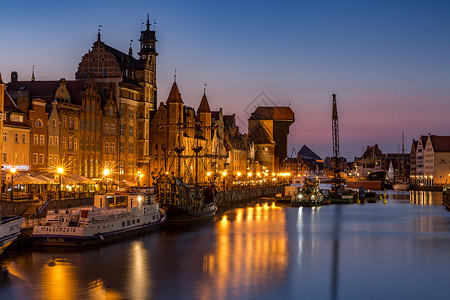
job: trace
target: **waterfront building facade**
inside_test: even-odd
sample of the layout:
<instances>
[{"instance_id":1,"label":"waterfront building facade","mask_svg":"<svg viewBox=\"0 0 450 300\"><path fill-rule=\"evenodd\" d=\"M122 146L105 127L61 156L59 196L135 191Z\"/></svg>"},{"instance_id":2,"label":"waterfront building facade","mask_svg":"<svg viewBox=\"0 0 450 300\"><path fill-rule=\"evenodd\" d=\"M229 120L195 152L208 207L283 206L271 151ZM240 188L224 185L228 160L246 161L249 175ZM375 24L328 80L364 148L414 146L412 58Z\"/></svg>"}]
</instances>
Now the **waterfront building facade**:
<instances>
[{"instance_id":1,"label":"waterfront building facade","mask_svg":"<svg viewBox=\"0 0 450 300\"><path fill-rule=\"evenodd\" d=\"M2 171L4 172L9 170L14 166L19 171L26 171L30 170L30 127L27 123L26 117L26 113L20 110L6 91L3 95L4 102L3 115L2 148Z\"/></svg>"},{"instance_id":2,"label":"waterfront building facade","mask_svg":"<svg viewBox=\"0 0 450 300\"><path fill-rule=\"evenodd\" d=\"M142 182L148 185L150 181L149 170L150 157L149 152L149 144L150 134L149 129L151 112L155 110L157 93L156 80L156 58L158 54L156 50L156 38L155 31L150 29L150 24L148 19L146 29L141 31L140 42L139 60L133 56L131 45L127 54L105 44L101 39L100 31L91 49L83 56L75 76L77 80L86 80L91 76L97 85L103 105L117 105L115 113L117 117L116 131L119 135L117 142L106 139L103 143L104 151L111 151L111 143L115 144L117 154L118 163L116 172L119 180L123 179L136 181L138 172L145 175ZM112 159L111 155L116 153L104 153L108 157L107 161ZM108 120L102 126L111 125ZM111 139L113 134L107 134Z\"/></svg>"},{"instance_id":3,"label":"waterfront building facade","mask_svg":"<svg viewBox=\"0 0 450 300\"><path fill-rule=\"evenodd\" d=\"M450 136L439 136L428 134L427 139L426 146L424 150L424 177L422 182L426 185L436 185L440 186L448 183L450 179Z\"/></svg>"},{"instance_id":4,"label":"waterfront building facade","mask_svg":"<svg viewBox=\"0 0 450 300\"><path fill-rule=\"evenodd\" d=\"M273 106L269 107L264 107L260 106L253 112L248 120L248 136L251 142L253 142L255 146L255 159L260 162L261 165L270 170L276 170L280 169L282 163L287 156L287 138L289 131L289 127L295 122L295 116L290 107Z\"/></svg>"}]
</instances>

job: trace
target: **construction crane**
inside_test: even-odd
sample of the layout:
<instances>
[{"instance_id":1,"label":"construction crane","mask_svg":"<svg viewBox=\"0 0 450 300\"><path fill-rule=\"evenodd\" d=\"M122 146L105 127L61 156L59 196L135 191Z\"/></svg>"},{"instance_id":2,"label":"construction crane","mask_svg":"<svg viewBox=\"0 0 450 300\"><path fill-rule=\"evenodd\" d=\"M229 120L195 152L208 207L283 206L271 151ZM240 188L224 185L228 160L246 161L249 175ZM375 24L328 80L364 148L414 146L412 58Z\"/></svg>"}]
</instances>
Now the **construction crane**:
<instances>
[{"instance_id":1,"label":"construction crane","mask_svg":"<svg viewBox=\"0 0 450 300\"><path fill-rule=\"evenodd\" d=\"M333 102L332 123L332 128L333 148L333 154L332 161L334 161L334 165L335 171L340 171L339 164L339 156L340 158L339 149L339 134L338 117L336 99L336 94L332 94Z\"/></svg>"}]
</instances>

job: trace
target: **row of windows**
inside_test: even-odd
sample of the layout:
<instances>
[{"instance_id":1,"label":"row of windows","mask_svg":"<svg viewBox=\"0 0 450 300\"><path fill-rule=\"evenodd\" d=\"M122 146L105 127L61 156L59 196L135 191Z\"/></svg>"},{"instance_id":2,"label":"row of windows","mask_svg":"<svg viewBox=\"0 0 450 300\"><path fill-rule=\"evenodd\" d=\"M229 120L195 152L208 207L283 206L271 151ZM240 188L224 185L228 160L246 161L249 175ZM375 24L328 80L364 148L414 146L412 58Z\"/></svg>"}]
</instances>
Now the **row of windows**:
<instances>
[{"instance_id":1,"label":"row of windows","mask_svg":"<svg viewBox=\"0 0 450 300\"><path fill-rule=\"evenodd\" d=\"M69 137L68 142L68 144L66 147L66 139L64 136L62 139L62 146L64 150L66 150L68 145L68 150L78 150L78 140L77 138Z\"/></svg>"},{"instance_id":2,"label":"row of windows","mask_svg":"<svg viewBox=\"0 0 450 300\"><path fill-rule=\"evenodd\" d=\"M69 123L67 127L67 117L65 116L63 116L62 123L62 127L65 128L73 129L77 130L78 128L78 118L68 117ZM56 123L55 121L54 123Z\"/></svg>"},{"instance_id":3,"label":"row of windows","mask_svg":"<svg viewBox=\"0 0 450 300\"><path fill-rule=\"evenodd\" d=\"M9 154L13 154L14 158L13 161L9 162L8 159L8 153L4 152L3 153L2 158L4 163L19 164L27 164L28 162L26 153L21 153L15 152L16 153L11 153ZM19 160L19 157L21 157L21 160Z\"/></svg>"},{"instance_id":4,"label":"row of windows","mask_svg":"<svg viewBox=\"0 0 450 300\"><path fill-rule=\"evenodd\" d=\"M56 154L49 154L48 157L49 164L51 165L54 164L52 165L57 165L58 163L58 155Z\"/></svg>"},{"instance_id":5,"label":"row of windows","mask_svg":"<svg viewBox=\"0 0 450 300\"><path fill-rule=\"evenodd\" d=\"M32 158L32 163L35 164L43 165L45 164L44 159L44 154L33 153L32 157L33 159Z\"/></svg>"},{"instance_id":6,"label":"row of windows","mask_svg":"<svg viewBox=\"0 0 450 300\"><path fill-rule=\"evenodd\" d=\"M14 133L14 141L15 143L19 143L26 144L27 143L26 134L24 134ZM8 132L3 132L3 142L8 142Z\"/></svg>"},{"instance_id":7,"label":"row of windows","mask_svg":"<svg viewBox=\"0 0 450 300\"><path fill-rule=\"evenodd\" d=\"M33 145L36 146L41 145L39 146L44 146L45 144L45 136L43 135L34 134L33 137Z\"/></svg>"},{"instance_id":8,"label":"row of windows","mask_svg":"<svg viewBox=\"0 0 450 300\"><path fill-rule=\"evenodd\" d=\"M111 154L115 154L116 152L116 146L115 142L110 142L112 143L106 142L104 144L104 153L109 154L109 153Z\"/></svg>"},{"instance_id":9,"label":"row of windows","mask_svg":"<svg viewBox=\"0 0 450 300\"><path fill-rule=\"evenodd\" d=\"M23 122L23 120L24 120L22 115L19 115L13 114L10 116L10 120L16 122Z\"/></svg>"},{"instance_id":10,"label":"row of windows","mask_svg":"<svg viewBox=\"0 0 450 300\"><path fill-rule=\"evenodd\" d=\"M105 134L109 134L114 135L116 134L116 125L112 123L111 124L107 123L105 123L104 132Z\"/></svg>"}]
</instances>

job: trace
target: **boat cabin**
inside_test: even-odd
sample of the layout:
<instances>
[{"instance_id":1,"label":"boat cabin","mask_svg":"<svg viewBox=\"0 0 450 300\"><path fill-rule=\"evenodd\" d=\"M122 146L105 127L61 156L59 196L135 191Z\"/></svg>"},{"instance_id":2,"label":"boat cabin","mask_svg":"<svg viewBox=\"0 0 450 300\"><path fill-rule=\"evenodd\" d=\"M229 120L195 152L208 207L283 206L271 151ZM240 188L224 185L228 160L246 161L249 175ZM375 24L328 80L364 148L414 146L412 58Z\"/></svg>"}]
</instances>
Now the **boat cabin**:
<instances>
[{"instance_id":1,"label":"boat cabin","mask_svg":"<svg viewBox=\"0 0 450 300\"><path fill-rule=\"evenodd\" d=\"M116 208L135 207L145 202L151 202L149 198L145 196L139 195L131 195L109 194L102 195L95 195L94 202L94 207L99 207L99 208L103 207Z\"/></svg>"}]
</instances>

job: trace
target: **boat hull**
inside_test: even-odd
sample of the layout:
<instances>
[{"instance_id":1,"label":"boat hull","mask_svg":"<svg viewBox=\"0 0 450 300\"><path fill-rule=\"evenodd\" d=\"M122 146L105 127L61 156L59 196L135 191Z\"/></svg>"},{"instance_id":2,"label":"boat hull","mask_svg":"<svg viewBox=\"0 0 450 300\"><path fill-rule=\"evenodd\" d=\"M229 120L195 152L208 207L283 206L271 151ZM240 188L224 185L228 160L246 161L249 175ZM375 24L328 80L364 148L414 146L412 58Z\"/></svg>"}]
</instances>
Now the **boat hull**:
<instances>
[{"instance_id":1,"label":"boat hull","mask_svg":"<svg viewBox=\"0 0 450 300\"><path fill-rule=\"evenodd\" d=\"M4 252L9 245L20 235L20 232L24 219L23 217L5 217L1 219L0 228L0 255Z\"/></svg>"},{"instance_id":2,"label":"boat hull","mask_svg":"<svg viewBox=\"0 0 450 300\"><path fill-rule=\"evenodd\" d=\"M350 180L348 179L346 183L347 187L347 188L358 189L361 187L362 187L366 190L383 190L384 188L384 182L377 180L378 181L358 180Z\"/></svg>"},{"instance_id":3,"label":"boat hull","mask_svg":"<svg viewBox=\"0 0 450 300\"><path fill-rule=\"evenodd\" d=\"M31 237L34 246L57 247L85 247L101 245L112 241L119 240L129 237L138 235L156 230L167 220L165 214L159 221L141 225L126 229L88 236L80 236L60 234L57 235L53 234L32 234Z\"/></svg>"},{"instance_id":4,"label":"boat hull","mask_svg":"<svg viewBox=\"0 0 450 300\"><path fill-rule=\"evenodd\" d=\"M393 190L400 191L406 191L410 189L410 184L405 184L401 183L399 184L394 184L393 186Z\"/></svg>"},{"instance_id":5,"label":"boat hull","mask_svg":"<svg viewBox=\"0 0 450 300\"><path fill-rule=\"evenodd\" d=\"M214 204L203 208L189 207L185 207L174 205L166 206L162 207L166 211L167 219L167 224L180 223L187 223L200 221L207 220L214 218L217 208Z\"/></svg>"},{"instance_id":6,"label":"boat hull","mask_svg":"<svg viewBox=\"0 0 450 300\"><path fill-rule=\"evenodd\" d=\"M332 204L353 204L354 200L354 196L331 196L329 200L330 200Z\"/></svg>"}]
</instances>

